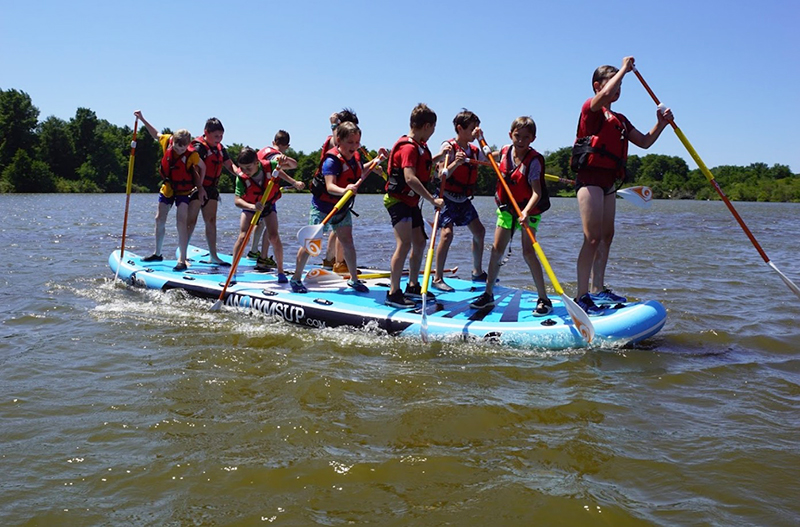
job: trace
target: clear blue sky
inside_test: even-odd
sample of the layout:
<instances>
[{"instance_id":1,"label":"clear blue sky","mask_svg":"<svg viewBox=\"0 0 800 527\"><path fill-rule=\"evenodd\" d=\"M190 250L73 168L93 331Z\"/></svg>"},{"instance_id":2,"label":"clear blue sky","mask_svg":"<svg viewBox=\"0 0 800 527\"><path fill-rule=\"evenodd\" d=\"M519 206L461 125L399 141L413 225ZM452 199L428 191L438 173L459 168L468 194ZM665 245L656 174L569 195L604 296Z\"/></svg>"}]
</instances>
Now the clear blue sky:
<instances>
[{"instance_id":1,"label":"clear blue sky","mask_svg":"<svg viewBox=\"0 0 800 527\"><path fill-rule=\"evenodd\" d=\"M676 120L708 166L784 163L800 173L798 90L800 86L800 6L794 2L671 1L667 2L530 2L518 1L404 2L272 2L250 1L206 2L63 2L30 0L26 2L4 2L0 23L0 88L26 91L40 111L40 120L52 115L69 120L80 106L115 124L133 126L133 111L140 108L155 127L186 128L199 134L207 117L216 116L226 125L225 144L237 142L256 147L268 145L277 129L290 131L293 148L308 152L319 147L328 132L328 115L347 105L358 112L367 147L389 146L407 130L409 112L417 102L425 102L438 113L439 125L431 143L452 137L452 118L463 106L479 114L489 143L504 144L511 121L519 115L532 115L540 128L534 147L544 152L572 144L581 103L591 95L590 75L601 63L619 66L624 55L634 55L638 68L658 96L675 112ZM627 115L636 127L645 132L656 122L654 104L633 75L627 76L615 109ZM681 156L694 165L673 133L668 129L649 152Z\"/></svg>"}]
</instances>

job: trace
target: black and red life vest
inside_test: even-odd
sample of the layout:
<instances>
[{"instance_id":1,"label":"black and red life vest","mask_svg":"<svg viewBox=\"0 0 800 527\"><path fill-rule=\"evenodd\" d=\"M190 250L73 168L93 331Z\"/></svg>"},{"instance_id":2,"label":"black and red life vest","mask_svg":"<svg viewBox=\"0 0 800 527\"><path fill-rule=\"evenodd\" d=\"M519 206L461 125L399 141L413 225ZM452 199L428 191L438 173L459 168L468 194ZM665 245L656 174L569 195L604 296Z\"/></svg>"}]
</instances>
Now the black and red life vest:
<instances>
[{"instance_id":1,"label":"black and red life vest","mask_svg":"<svg viewBox=\"0 0 800 527\"><path fill-rule=\"evenodd\" d=\"M333 141L333 135L327 137L323 144L320 154L320 159L311 181L310 190L316 196L318 196L325 192L326 187L324 178L322 174L322 166L328 153L331 149L335 148ZM354 155L357 162L361 165L361 158L359 153L357 150Z\"/></svg>"},{"instance_id":2,"label":"black and red life vest","mask_svg":"<svg viewBox=\"0 0 800 527\"><path fill-rule=\"evenodd\" d=\"M403 167L398 167L394 166L394 160L395 154L400 147L407 144L414 145L419 155L416 167L416 176L423 185L427 184L430 179L432 164L432 155L426 144L420 143L405 135L399 138L392 148L388 162L388 176L385 188L386 192L392 197L397 199L410 206L417 206L419 201L419 196L410 188L406 182Z\"/></svg>"},{"instance_id":3,"label":"black and red life vest","mask_svg":"<svg viewBox=\"0 0 800 527\"><path fill-rule=\"evenodd\" d=\"M272 176L272 165L269 160L263 159L259 156L258 158L261 165L264 176L260 184L251 177L243 173L238 176L245 184L245 193L241 198L250 203L254 204L261 200L269 181ZM282 196L280 186L276 182L273 186L269 196L265 203L274 203Z\"/></svg>"},{"instance_id":4,"label":"black and red life vest","mask_svg":"<svg viewBox=\"0 0 800 527\"><path fill-rule=\"evenodd\" d=\"M603 106L602 108L604 119L599 130L596 134L577 138L573 147L571 161L571 167L576 173L585 168L593 168L617 171L617 178L623 179L625 175L625 167L627 159L628 145L628 131L624 120L615 113Z\"/></svg>"},{"instance_id":5,"label":"black and red life vest","mask_svg":"<svg viewBox=\"0 0 800 527\"><path fill-rule=\"evenodd\" d=\"M337 147L333 147L324 154L321 165L326 159L331 158L337 159L340 163L342 168L340 173L336 175L335 182L337 186L344 188L348 185L356 183L362 177L362 167L358 158L354 155L353 159L355 167L342 156ZM336 204L341 198L341 196L337 196L329 193L320 169L321 184L312 185L312 194L321 201Z\"/></svg>"},{"instance_id":6,"label":"black and red life vest","mask_svg":"<svg viewBox=\"0 0 800 527\"><path fill-rule=\"evenodd\" d=\"M468 197L472 197L478 176L478 167L476 164L465 162L454 169L452 173L445 179L445 191L454 194L465 195ZM466 151L461 147L454 138L447 141L453 148L453 157L456 151L461 151L465 153L468 159L473 159L478 160L480 151L479 148L471 143L468 143Z\"/></svg>"},{"instance_id":7,"label":"black and red life vest","mask_svg":"<svg viewBox=\"0 0 800 527\"><path fill-rule=\"evenodd\" d=\"M170 137L168 146L161 160L160 172L161 178L170 183L174 193L178 195L188 195L195 186L193 172L187 167L187 163L192 151L188 148L182 155L177 155L173 148L173 139Z\"/></svg>"},{"instance_id":8,"label":"black and red life vest","mask_svg":"<svg viewBox=\"0 0 800 527\"><path fill-rule=\"evenodd\" d=\"M199 136L193 140L191 148L193 151L197 151L206 166L206 171L203 183L203 187L211 187L216 186L222 172L224 158L222 145L219 143L214 147L210 147L207 142L205 136ZM199 148L200 145L204 148Z\"/></svg>"},{"instance_id":9,"label":"black and red life vest","mask_svg":"<svg viewBox=\"0 0 800 527\"><path fill-rule=\"evenodd\" d=\"M511 192L513 200L519 205L521 209L525 207L533 194L528 178L533 161L538 159L541 169L540 181L541 193L538 201L531 214L539 214L549 209L550 205L549 193L544 178L544 157L534 149L529 149L522 162L514 168L510 145L506 145L501 150L501 159L499 165L500 170ZM499 207L506 206L511 204L502 184L499 180L496 187L495 200Z\"/></svg>"}]
</instances>

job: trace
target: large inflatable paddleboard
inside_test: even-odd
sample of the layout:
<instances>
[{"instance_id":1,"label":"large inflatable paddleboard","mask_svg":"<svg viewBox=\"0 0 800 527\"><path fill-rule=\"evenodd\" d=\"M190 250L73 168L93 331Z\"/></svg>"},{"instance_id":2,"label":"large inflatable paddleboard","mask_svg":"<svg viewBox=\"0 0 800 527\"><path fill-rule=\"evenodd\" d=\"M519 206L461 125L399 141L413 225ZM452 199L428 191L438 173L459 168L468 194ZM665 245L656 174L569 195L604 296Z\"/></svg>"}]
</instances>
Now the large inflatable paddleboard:
<instances>
[{"instance_id":1,"label":"large inflatable paddleboard","mask_svg":"<svg viewBox=\"0 0 800 527\"><path fill-rule=\"evenodd\" d=\"M359 293L347 286L346 281L334 273L311 267L303 279L309 293L304 294L292 293L289 284L279 284L275 273L254 271L255 260L243 258L223 301L226 306L256 310L291 323L313 328L327 328L343 326L381 328L390 334L420 338L421 302L415 308L401 309L383 305L389 286L389 274L362 270L369 293ZM447 282L456 291L446 293L431 289L437 299L427 302L428 335L432 339L446 340L463 339L485 339L516 347L558 349L586 347L586 343L557 295L551 297L554 309L551 315L540 317L533 314L538 296L536 292L495 285L496 307L486 310L471 309L469 303L483 292L485 284L448 277ZM215 301L222 291L230 268L209 263L207 250L189 246L189 269L174 272L175 261L143 262L139 255L126 251L122 262L118 250L109 256L110 269L131 285L160 290L181 289L195 296ZM591 317L596 333L591 347L615 347L633 344L656 334L666 322L666 310L658 301L604 305L604 314ZM403 278L400 288L404 288L408 278ZM229 263L232 257L221 255Z\"/></svg>"}]
</instances>

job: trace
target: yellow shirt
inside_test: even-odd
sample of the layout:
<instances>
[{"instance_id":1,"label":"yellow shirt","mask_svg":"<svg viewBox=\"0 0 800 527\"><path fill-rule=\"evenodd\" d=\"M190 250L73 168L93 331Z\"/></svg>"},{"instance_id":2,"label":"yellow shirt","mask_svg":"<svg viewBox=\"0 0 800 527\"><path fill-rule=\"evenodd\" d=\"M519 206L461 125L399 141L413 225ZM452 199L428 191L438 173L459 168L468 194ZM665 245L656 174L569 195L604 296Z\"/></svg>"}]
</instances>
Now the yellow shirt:
<instances>
[{"instance_id":1,"label":"yellow shirt","mask_svg":"<svg viewBox=\"0 0 800 527\"><path fill-rule=\"evenodd\" d=\"M186 162L187 170L191 170L192 167L198 164L200 159L199 154L195 151L191 151ZM162 134L159 138L159 143L162 150L162 155L166 153L172 134ZM174 194L173 190L169 182L163 182L159 192L167 198L171 198ZM191 190L190 192L181 194L182 195L186 195L191 194Z\"/></svg>"}]
</instances>

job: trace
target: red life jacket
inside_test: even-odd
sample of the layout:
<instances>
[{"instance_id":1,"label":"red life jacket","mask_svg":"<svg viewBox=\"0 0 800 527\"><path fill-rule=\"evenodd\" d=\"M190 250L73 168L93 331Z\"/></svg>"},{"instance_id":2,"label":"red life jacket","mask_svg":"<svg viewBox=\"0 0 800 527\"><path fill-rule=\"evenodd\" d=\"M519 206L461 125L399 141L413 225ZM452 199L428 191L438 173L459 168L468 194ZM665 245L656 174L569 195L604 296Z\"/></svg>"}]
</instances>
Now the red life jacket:
<instances>
[{"instance_id":1,"label":"red life jacket","mask_svg":"<svg viewBox=\"0 0 800 527\"><path fill-rule=\"evenodd\" d=\"M321 148L320 155L320 159L311 181L310 189L315 196L319 196L323 193L326 186L322 172L322 166L326 158L327 153L334 147L333 140L333 135L327 137ZM357 162L361 165L361 159L360 154L357 150L354 155Z\"/></svg>"},{"instance_id":2,"label":"red life jacket","mask_svg":"<svg viewBox=\"0 0 800 527\"><path fill-rule=\"evenodd\" d=\"M208 145L205 136L199 136L192 142L191 149L197 151L206 166L206 171L203 183L203 187L211 187L216 186L222 171L224 158L222 145L219 143L213 148ZM202 145L203 148L198 148Z\"/></svg>"},{"instance_id":3,"label":"red life jacket","mask_svg":"<svg viewBox=\"0 0 800 527\"><path fill-rule=\"evenodd\" d=\"M445 180L445 191L455 194L460 194L472 197L477 180L478 174L478 168L476 164L464 163L456 168ZM446 141L454 148L451 158L451 162L456 151L461 151L465 153L469 159L478 159L480 151L478 147L469 143L466 151L459 145L455 139Z\"/></svg>"},{"instance_id":4,"label":"red life jacket","mask_svg":"<svg viewBox=\"0 0 800 527\"><path fill-rule=\"evenodd\" d=\"M258 202L262 197L272 175L272 166L269 160L259 159L265 177L260 184L251 177L245 174L237 176L244 181L246 189L245 193L241 198L249 203L254 204ZM282 196L280 187L276 182L273 186L269 197L266 202L267 204L276 202Z\"/></svg>"},{"instance_id":5,"label":"red life jacket","mask_svg":"<svg viewBox=\"0 0 800 527\"><path fill-rule=\"evenodd\" d=\"M333 147L327 152L323 158L323 163L325 159L332 158L336 159L340 162L342 169L335 179L335 184L343 188L350 184L356 183L362 177L362 167L359 159L354 156L352 160L355 162L355 168L342 156L337 147ZM341 196L337 196L329 193L325 184L320 169L320 175L323 181L323 185L312 185L312 194L317 197L320 201L335 204L341 199ZM351 199L350 203L355 201Z\"/></svg>"},{"instance_id":6,"label":"red life jacket","mask_svg":"<svg viewBox=\"0 0 800 527\"><path fill-rule=\"evenodd\" d=\"M281 155L281 151L271 146L267 146L258 151L257 155L260 160L270 160L277 155Z\"/></svg>"},{"instance_id":7,"label":"red life jacket","mask_svg":"<svg viewBox=\"0 0 800 527\"><path fill-rule=\"evenodd\" d=\"M521 163L515 167L512 166L513 162L511 151L511 145L506 145L501 150L501 159L499 165L500 170L511 192L512 197L521 209L525 207L534 193L528 181L532 162L538 158L541 169L540 184L541 190L539 200L531 214L540 214L550 208L550 200L544 176L544 157L534 149L530 149ZM496 186L495 201L501 207L511 205L502 183L498 181Z\"/></svg>"},{"instance_id":8,"label":"red life jacket","mask_svg":"<svg viewBox=\"0 0 800 527\"><path fill-rule=\"evenodd\" d=\"M397 199L410 206L417 206L419 202L419 197L408 185L405 180L403 167L394 166L396 152L402 146L408 144L414 145L419 155L415 169L417 177L423 185L427 184L430 179L432 164L432 155L426 144L419 143L405 135L400 137L392 148L388 162L388 176L385 188L386 192L393 198Z\"/></svg>"},{"instance_id":9,"label":"red life jacket","mask_svg":"<svg viewBox=\"0 0 800 527\"><path fill-rule=\"evenodd\" d=\"M161 162L160 171L161 177L171 185L173 192L177 195L188 195L195 186L193 175L193 171L187 168L188 159L192 152L189 148L180 156L176 155L173 149L173 141L171 137L168 146L162 158Z\"/></svg>"},{"instance_id":10,"label":"red life jacket","mask_svg":"<svg viewBox=\"0 0 800 527\"><path fill-rule=\"evenodd\" d=\"M628 145L628 131L625 124L625 120L604 106L602 110L604 119L600 128L596 134L577 138L573 147L571 162L571 167L576 173L585 168L591 168L611 170L617 171L617 179L623 179L625 175L625 167L627 159Z\"/></svg>"}]
</instances>

